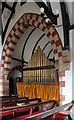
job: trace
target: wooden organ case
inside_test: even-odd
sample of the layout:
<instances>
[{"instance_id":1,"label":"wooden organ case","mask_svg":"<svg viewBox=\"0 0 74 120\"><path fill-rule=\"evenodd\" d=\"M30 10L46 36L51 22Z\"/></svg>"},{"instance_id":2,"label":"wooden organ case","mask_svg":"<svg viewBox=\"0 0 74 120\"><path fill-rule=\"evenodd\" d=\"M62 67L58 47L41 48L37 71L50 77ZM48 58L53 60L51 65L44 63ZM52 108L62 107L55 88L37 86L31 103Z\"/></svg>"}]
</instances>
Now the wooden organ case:
<instances>
[{"instance_id":1,"label":"wooden organ case","mask_svg":"<svg viewBox=\"0 0 74 120\"><path fill-rule=\"evenodd\" d=\"M57 75L55 67L55 63L53 61L49 61L45 55L41 50L39 46L38 47L36 51L31 58L31 59L25 67L24 65L23 72L23 83L17 83L17 91L18 95L23 96L29 97L40 98L44 99L55 100L59 101L59 84L57 78L58 78ZM50 67L51 66L53 67Z\"/></svg>"}]
</instances>

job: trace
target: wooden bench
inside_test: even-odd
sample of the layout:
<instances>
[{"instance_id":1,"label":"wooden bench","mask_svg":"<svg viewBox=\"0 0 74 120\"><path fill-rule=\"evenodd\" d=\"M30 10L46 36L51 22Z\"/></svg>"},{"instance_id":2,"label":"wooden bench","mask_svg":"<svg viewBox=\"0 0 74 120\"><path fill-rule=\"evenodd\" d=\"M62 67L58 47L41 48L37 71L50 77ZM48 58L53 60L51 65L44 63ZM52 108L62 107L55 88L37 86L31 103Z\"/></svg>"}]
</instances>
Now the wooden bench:
<instances>
[{"instance_id":1,"label":"wooden bench","mask_svg":"<svg viewBox=\"0 0 74 120\"><path fill-rule=\"evenodd\" d=\"M4 100L0 99L1 100L0 105L1 107L6 106L14 106L18 104L16 103L22 103L26 104L32 101L40 101L40 99L38 98L32 98L24 97L20 97L14 96L16 97L8 97L8 100L5 96L5 98L2 99Z\"/></svg>"},{"instance_id":2,"label":"wooden bench","mask_svg":"<svg viewBox=\"0 0 74 120\"><path fill-rule=\"evenodd\" d=\"M9 101L6 101L2 102L2 107L5 106L14 106L18 104L18 103L22 103L26 104L32 101L39 101L39 99L37 98L33 98L31 99L26 99L28 100L24 99L21 99Z\"/></svg>"},{"instance_id":3,"label":"wooden bench","mask_svg":"<svg viewBox=\"0 0 74 120\"><path fill-rule=\"evenodd\" d=\"M24 119L24 118L22 120L42 120L43 119L44 120L46 118L46 120L52 120L52 119L60 120L66 116L69 118L69 120L72 120L72 118L71 119L70 112L69 112L71 108L73 107L74 101L71 102L67 104L55 108L42 113L41 114L34 115L26 118ZM63 109L67 108L66 110L63 110ZM61 112L63 112L61 113ZM67 108L68 107L68 108Z\"/></svg>"},{"instance_id":4,"label":"wooden bench","mask_svg":"<svg viewBox=\"0 0 74 120\"><path fill-rule=\"evenodd\" d=\"M13 115L14 118L15 114L15 113L20 111L21 110L26 110L24 111L29 110L30 110L30 113L27 115L31 116L32 114L36 114L37 113L33 113L33 108L38 106L39 108L44 107L42 106L49 103L50 105L49 104L50 108L50 110L53 105L55 106L55 103L57 107L57 102L54 100L49 100L51 101L48 100L44 102L39 102L32 104L27 104L22 106L18 106L5 108L0 109L0 116L2 114L3 116L4 112L6 114L7 113L8 114L9 113ZM38 111L43 112L45 111L40 109L40 110ZM28 102L32 100L31 98ZM29 116L25 116L27 117Z\"/></svg>"}]
</instances>

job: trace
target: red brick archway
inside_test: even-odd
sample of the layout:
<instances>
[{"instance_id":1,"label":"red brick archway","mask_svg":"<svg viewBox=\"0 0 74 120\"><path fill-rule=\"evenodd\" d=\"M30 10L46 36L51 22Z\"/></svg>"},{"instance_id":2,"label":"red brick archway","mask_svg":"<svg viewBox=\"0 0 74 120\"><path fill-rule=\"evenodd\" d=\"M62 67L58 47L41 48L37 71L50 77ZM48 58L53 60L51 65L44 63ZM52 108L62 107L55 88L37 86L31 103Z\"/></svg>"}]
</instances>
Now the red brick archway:
<instances>
[{"instance_id":1,"label":"red brick archway","mask_svg":"<svg viewBox=\"0 0 74 120\"><path fill-rule=\"evenodd\" d=\"M55 64L63 63L62 56L62 44L59 36L56 30L53 25L47 26L45 25L44 20L40 15L32 13L25 13L16 23L13 27L9 34L8 35L8 36L4 45L2 53L1 62L1 74L0 78L2 86L3 86L1 90L0 91L0 95L5 95L9 93L9 91L7 87L5 86L9 86L9 84L7 80L7 77L10 70L11 61L12 57L12 54L18 41L22 35L29 26L34 26L42 30L46 35L50 41L50 42L52 46L55 59Z\"/></svg>"}]
</instances>

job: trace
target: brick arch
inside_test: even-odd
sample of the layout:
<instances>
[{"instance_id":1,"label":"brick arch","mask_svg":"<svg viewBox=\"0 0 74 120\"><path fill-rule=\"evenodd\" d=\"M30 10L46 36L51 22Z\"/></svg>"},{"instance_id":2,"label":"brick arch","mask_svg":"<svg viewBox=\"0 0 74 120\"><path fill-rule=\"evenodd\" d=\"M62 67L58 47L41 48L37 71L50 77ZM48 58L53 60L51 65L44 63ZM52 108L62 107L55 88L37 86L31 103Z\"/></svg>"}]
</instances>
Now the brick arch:
<instances>
[{"instance_id":1,"label":"brick arch","mask_svg":"<svg viewBox=\"0 0 74 120\"><path fill-rule=\"evenodd\" d=\"M10 70L11 61L12 57L12 54L14 50L18 40L19 40L22 35L26 29L30 26L34 26L42 30L46 35L50 41L51 44L53 48L53 51L55 59L55 63L58 64L56 63L60 64L58 63L63 62L62 57L62 44L59 36L56 30L53 25L47 26L45 25L44 20L40 15L32 13L25 13L25 14L21 16L19 20L17 21L8 35L8 36L4 45L2 53L1 62L2 60L1 65L1 79L7 80L7 77Z\"/></svg>"}]
</instances>

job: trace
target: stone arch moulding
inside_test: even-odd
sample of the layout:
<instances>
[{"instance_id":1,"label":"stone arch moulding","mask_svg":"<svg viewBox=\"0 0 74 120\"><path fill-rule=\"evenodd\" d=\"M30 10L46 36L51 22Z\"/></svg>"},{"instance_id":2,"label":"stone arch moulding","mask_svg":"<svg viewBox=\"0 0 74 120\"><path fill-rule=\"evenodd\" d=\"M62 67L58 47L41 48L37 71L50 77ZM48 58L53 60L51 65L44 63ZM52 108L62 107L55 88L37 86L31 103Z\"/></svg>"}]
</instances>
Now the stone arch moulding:
<instances>
[{"instance_id":1,"label":"stone arch moulding","mask_svg":"<svg viewBox=\"0 0 74 120\"><path fill-rule=\"evenodd\" d=\"M63 63L62 56L62 43L60 38L56 30L53 25L47 26L45 25L44 20L39 14L31 13L25 13L25 14L21 16L19 20L17 21L8 35L8 36L4 45L2 53L1 62L1 70L0 81L3 86L1 90L0 91L0 95L4 95L8 94L9 90L8 90L7 86L9 86L9 83L7 81L7 77L10 70L11 61L12 57L12 54L18 41L26 29L30 26L34 26L42 30L46 35L50 41L51 44L53 48L53 51L55 59L55 64Z\"/></svg>"}]
</instances>

